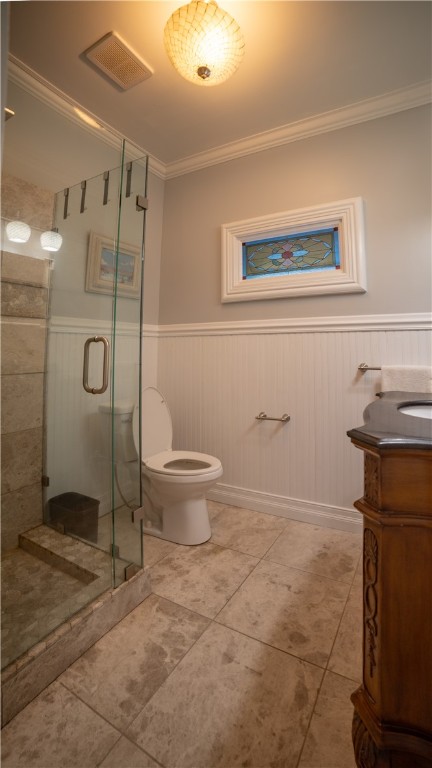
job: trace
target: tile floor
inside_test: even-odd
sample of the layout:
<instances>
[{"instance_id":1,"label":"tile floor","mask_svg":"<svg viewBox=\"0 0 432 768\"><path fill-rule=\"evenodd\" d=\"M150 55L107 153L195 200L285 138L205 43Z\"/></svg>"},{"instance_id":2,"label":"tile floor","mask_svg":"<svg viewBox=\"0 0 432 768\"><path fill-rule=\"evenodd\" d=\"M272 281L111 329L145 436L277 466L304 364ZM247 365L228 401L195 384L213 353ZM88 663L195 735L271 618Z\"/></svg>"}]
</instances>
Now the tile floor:
<instances>
[{"instance_id":1,"label":"tile floor","mask_svg":"<svg viewBox=\"0 0 432 768\"><path fill-rule=\"evenodd\" d=\"M91 648L2 730L2 768L237 768L355 768L351 739L351 694L359 684L361 670L361 536L300 523L274 516L209 502L213 538L199 547L186 547L145 536L146 567L150 568L153 593Z\"/></svg>"},{"instance_id":2,"label":"tile floor","mask_svg":"<svg viewBox=\"0 0 432 768\"><path fill-rule=\"evenodd\" d=\"M19 546L3 554L1 560L1 657L2 669L37 644L74 614L112 586L112 558L109 554L111 517L107 515L101 519L102 541L97 546L58 531L44 524L37 526L21 535ZM140 534L130 523L130 511L127 517L121 509L120 521L123 525L117 527L128 546L123 547L126 557L133 546L137 555L135 562L140 562ZM116 583L123 581L125 568L131 561L116 558Z\"/></svg>"}]
</instances>

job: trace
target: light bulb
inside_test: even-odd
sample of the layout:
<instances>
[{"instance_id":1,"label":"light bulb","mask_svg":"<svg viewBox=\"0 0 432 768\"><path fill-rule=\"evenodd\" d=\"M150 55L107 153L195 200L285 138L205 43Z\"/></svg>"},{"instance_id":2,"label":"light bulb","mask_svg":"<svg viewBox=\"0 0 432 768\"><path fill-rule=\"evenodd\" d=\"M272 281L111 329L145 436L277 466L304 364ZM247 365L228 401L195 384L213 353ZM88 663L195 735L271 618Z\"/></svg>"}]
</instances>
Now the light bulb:
<instances>
[{"instance_id":1,"label":"light bulb","mask_svg":"<svg viewBox=\"0 0 432 768\"><path fill-rule=\"evenodd\" d=\"M27 223L17 220L9 222L6 226L6 234L9 241L14 242L21 243L25 243L29 240L31 233L31 229Z\"/></svg>"},{"instance_id":2,"label":"light bulb","mask_svg":"<svg viewBox=\"0 0 432 768\"><path fill-rule=\"evenodd\" d=\"M62 244L62 236L58 232L54 230L49 230L51 231L46 231L41 234L40 239L41 245L44 250L48 251L55 252L59 250Z\"/></svg>"}]
</instances>

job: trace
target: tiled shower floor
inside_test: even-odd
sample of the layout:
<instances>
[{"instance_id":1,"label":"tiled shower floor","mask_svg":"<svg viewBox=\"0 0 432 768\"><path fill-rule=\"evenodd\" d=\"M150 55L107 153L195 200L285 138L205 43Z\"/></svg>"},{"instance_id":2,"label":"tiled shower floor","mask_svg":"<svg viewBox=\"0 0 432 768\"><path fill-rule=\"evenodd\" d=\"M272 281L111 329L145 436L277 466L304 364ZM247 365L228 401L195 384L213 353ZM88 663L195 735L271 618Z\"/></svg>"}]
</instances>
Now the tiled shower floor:
<instances>
[{"instance_id":1,"label":"tiled shower floor","mask_svg":"<svg viewBox=\"0 0 432 768\"><path fill-rule=\"evenodd\" d=\"M2 555L1 576L1 652L2 669L33 646L112 585L112 566L111 557L107 552L110 546L111 526L110 515L100 521L100 540L97 547L67 535L62 534L48 526L40 525L23 535L23 547L15 548ZM139 533L135 530L129 533L130 525L129 518L120 516L117 527L118 537L123 545L121 551L134 548L139 557ZM116 559L116 577L117 585L124 577L124 570L129 560Z\"/></svg>"},{"instance_id":2,"label":"tiled shower floor","mask_svg":"<svg viewBox=\"0 0 432 768\"><path fill-rule=\"evenodd\" d=\"M2 558L2 666L4 667L38 642L43 637L62 623L67 616L64 605L69 603L71 599L78 599L84 585L78 579L44 562L20 548L16 548L6 553Z\"/></svg>"},{"instance_id":3,"label":"tiled shower floor","mask_svg":"<svg viewBox=\"0 0 432 768\"><path fill-rule=\"evenodd\" d=\"M150 571L153 593L103 637L9 723L2 731L3 768L210 768L355 768L351 737L352 707L349 696L359 685L361 669L361 536L317 527L251 511L211 503L212 540L198 547L180 546L145 536L145 560Z\"/></svg>"}]
</instances>

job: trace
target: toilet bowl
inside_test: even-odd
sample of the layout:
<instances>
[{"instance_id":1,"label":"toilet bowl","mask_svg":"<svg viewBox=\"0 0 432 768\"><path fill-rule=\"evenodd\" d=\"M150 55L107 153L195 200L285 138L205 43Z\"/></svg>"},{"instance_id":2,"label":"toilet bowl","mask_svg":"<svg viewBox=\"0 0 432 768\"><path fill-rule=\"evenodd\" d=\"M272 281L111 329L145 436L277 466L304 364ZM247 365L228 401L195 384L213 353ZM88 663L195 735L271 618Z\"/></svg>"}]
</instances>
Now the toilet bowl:
<instances>
[{"instance_id":1,"label":"toilet bowl","mask_svg":"<svg viewBox=\"0 0 432 768\"><path fill-rule=\"evenodd\" d=\"M210 455L199 452L172 450L173 435L171 415L167 403L159 391L153 387L147 387L142 391L141 402L141 420L139 406L135 405L132 421L133 437L137 453L141 439L143 506L140 510L144 525L144 532L179 544L190 545L200 544L208 540L211 534L206 498L206 493L223 474L222 466L220 460Z\"/></svg>"}]
</instances>

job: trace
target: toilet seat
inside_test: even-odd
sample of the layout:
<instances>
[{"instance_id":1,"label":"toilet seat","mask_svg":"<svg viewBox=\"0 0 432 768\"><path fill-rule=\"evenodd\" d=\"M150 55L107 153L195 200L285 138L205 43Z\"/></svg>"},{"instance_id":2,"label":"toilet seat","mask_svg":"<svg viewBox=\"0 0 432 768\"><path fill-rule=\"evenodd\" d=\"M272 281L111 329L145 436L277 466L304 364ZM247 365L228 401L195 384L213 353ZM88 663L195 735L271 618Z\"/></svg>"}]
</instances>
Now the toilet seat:
<instances>
[{"instance_id":1,"label":"toilet seat","mask_svg":"<svg viewBox=\"0 0 432 768\"><path fill-rule=\"evenodd\" d=\"M143 460L143 465L151 471L159 474L180 477L197 477L201 475L207 475L221 469L221 463L219 459L210 455L197 452L186 451L166 450Z\"/></svg>"},{"instance_id":2,"label":"toilet seat","mask_svg":"<svg viewBox=\"0 0 432 768\"><path fill-rule=\"evenodd\" d=\"M208 479L214 475L220 476L222 469L221 461L213 456L199 452L179 450L172 450L172 421L168 406L162 394L155 387L148 387L142 390L141 402L142 408L142 467L150 472L165 476L167 480L171 477L179 479L196 478ZM135 407L133 415L133 434L135 445L139 446L139 408Z\"/></svg>"}]
</instances>

